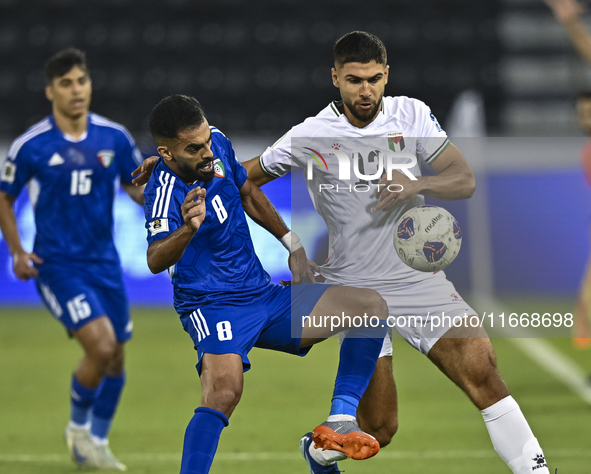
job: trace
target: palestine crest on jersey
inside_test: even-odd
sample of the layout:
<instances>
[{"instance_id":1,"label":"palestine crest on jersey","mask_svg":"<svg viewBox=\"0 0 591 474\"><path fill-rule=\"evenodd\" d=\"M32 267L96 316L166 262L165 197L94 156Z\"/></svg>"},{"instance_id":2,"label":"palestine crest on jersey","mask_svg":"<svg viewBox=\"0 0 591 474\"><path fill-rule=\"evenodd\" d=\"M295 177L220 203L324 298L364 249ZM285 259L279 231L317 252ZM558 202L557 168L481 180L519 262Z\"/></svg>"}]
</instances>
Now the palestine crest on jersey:
<instances>
[{"instance_id":1,"label":"palestine crest on jersey","mask_svg":"<svg viewBox=\"0 0 591 474\"><path fill-rule=\"evenodd\" d=\"M113 150L100 150L97 154L99 161L103 166L103 167L108 168L112 163L114 159L115 153Z\"/></svg>"},{"instance_id":2,"label":"palestine crest on jersey","mask_svg":"<svg viewBox=\"0 0 591 474\"><path fill-rule=\"evenodd\" d=\"M225 168L223 162L218 158L216 158L213 163L214 169L214 176L217 177L224 178L225 176Z\"/></svg>"},{"instance_id":3,"label":"palestine crest on jersey","mask_svg":"<svg viewBox=\"0 0 591 474\"><path fill-rule=\"evenodd\" d=\"M399 152L403 150L405 146L404 140L402 132L396 131L387 133L388 143L389 149L395 152Z\"/></svg>"}]
</instances>

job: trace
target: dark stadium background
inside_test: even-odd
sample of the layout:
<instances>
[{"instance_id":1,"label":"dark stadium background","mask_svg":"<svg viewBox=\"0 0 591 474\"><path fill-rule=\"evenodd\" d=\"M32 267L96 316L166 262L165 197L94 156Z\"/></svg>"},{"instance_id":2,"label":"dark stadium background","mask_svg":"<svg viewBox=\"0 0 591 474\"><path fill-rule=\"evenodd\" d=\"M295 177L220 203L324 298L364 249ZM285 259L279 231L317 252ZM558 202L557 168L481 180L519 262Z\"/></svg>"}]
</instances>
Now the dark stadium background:
<instances>
[{"instance_id":1,"label":"dark stadium background","mask_svg":"<svg viewBox=\"0 0 591 474\"><path fill-rule=\"evenodd\" d=\"M41 66L49 55L62 48L75 45L87 52L94 83L94 111L126 125L132 131L145 133L145 119L154 103L168 93L185 93L197 96L208 112L211 121L230 134L280 134L336 97L329 78L334 40L355 28L373 32L386 43L392 72L391 88L398 94L420 98L431 106L436 115L446 116L457 93L474 87L484 93L489 112L487 117L492 128L498 129L502 94L497 71L502 49L495 25L501 9L497 1L433 1L363 2L345 0L337 3L302 0L289 0L249 2L236 0L199 1L185 0L143 1L134 0L74 1L64 0L34 1L0 0L0 62L12 67L2 69L0 77L0 97L3 106L0 116L2 135L9 137L17 134L46 114L46 104L38 98L44 86Z\"/></svg>"}]
</instances>

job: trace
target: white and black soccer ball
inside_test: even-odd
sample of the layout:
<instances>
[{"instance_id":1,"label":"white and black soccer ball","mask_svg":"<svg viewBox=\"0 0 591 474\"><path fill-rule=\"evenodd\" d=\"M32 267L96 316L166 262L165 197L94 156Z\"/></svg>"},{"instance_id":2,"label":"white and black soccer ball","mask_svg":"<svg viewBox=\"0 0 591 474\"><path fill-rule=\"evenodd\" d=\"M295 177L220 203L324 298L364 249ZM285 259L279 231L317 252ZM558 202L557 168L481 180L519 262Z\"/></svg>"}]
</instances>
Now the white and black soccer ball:
<instances>
[{"instance_id":1,"label":"white and black soccer ball","mask_svg":"<svg viewBox=\"0 0 591 474\"><path fill-rule=\"evenodd\" d=\"M460 251L462 239L460 227L454 217L445 209L435 206L424 205L410 209L399 219L394 236L394 244L397 254L404 263L414 269L426 272L432 272L444 269L454 260Z\"/></svg>"}]
</instances>

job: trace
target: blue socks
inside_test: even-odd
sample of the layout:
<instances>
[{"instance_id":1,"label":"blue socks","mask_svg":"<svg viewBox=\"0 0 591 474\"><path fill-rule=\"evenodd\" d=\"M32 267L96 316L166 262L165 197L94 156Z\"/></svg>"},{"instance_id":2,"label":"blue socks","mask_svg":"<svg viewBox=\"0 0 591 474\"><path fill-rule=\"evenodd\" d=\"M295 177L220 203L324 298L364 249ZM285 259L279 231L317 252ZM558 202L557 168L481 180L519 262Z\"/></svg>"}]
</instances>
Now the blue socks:
<instances>
[{"instance_id":1,"label":"blue socks","mask_svg":"<svg viewBox=\"0 0 591 474\"><path fill-rule=\"evenodd\" d=\"M228 426L229 422L227 417L222 413L216 410L205 407L200 407L195 410L195 413L188 425L185 434L180 474L208 474L219 442L220 435L224 427Z\"/></svg>"},{"instance_id":2,"label":"blue socks","mask_svg":"<svg viewBox=\"0 0 591 474\"><path fill-rule=\"evenodd\" d=\"M335 415L350 415L356 417L357 410L360 399L353 397L345 395L334 395L333 393L332 403L331 405L330 416Z\"/></svg>"},{"instance_id":3,"label":"blue socks","mask_svg":"<svg viewBox=\"0 0 591 474\"><path fill-rule=\"evenodd\" d=\"M96 389L87 388L81 385L76 378L75 375L72 375L71 389L70 393L71 405L71 422L72 422L78 425L84 425L88 423L90 409L93 403Z\"/></svg>"},{"instance_id":4,"label":"blue socks","mask_svg":"<svg viewBox=\"0 0 591 474\"><path fill-rule=\"evenodd\" d=\"M339 365L334 390L330 415L348 415L356 417L357 409L360 400L365 391L374 372L376 363L385 337L387 332L387 328L378 327L376 328L354 328L349 331L341 346Z\"/></svg>"},{"instance_id":5,"label":"blue socks","mask_svg":"<svg viewBox=\"0 0 591 474\"><path fill-rule=\"evenodd\" d=\"M108 436L113 418L125 383L125 372L119 376L105 376L97 389L86 388L80 384L74 374L72 377L71 390L70 394L71 400L71 423L83 426L89 422L91 409L92 409L91 435L102 440L106 440Z\"/></svg>"},{"instance_id":6,"label":"blue socks","mask_svg":"<svg viewBox=\"0 0 591 474\"><path fill-rule=\"evenodd\" d=\"M101 384L97 389L92 411L91 435L100 439L107 439L115 412L125 383L125 372L118 376L107 376L103 377Z\"/></svg>"}]
</instances>

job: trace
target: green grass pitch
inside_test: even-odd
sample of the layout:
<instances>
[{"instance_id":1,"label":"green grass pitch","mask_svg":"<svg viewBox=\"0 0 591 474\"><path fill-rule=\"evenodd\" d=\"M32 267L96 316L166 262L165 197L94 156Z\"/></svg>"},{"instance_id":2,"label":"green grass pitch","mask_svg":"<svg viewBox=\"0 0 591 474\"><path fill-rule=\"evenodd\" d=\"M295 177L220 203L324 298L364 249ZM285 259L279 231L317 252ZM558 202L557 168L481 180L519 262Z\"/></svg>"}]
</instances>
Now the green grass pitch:
<instances>
[{"instance_id":1,"label":"green grass pitch","mask_svg":"<svg viewBox=\"0 0 591 474\"><path fill-rule=\"evenodd\" d=\"M68 397L70 374L81 352L75 341L69 341L60 325L43 309L3 309L0 313L0 474L44 474L73 473L78 471L68 458L63 438L63 430L68 418ZM300 457L298 444L301 435L323 421L328 413L338 354L337 342L333 339L318 346L304 359L257 349L251 353L252 370L245 374L245 394L223 435L211 473L260 474L308 473L305 463ZM173 309L137 309L133 311L135 337L127 346L127 384L111 435L111 447L133 474L178 474L184 429L200 399L200 385L195 371L196 354ZM341 466L349 474L361 473L434 474L510 473L493 450L481 416L460 390L451 383L425 358L398 338L394 345L394 372L399 391L400 428L392 443L371 460L343 462ZM545 451L552 473L557 467L559 474L587 473L591 471L591 408L522 354L506 339L494 339L500 370L525 414ZM591 373L591 352L574 352L568 340L552 340L555 344Z\"/></svg>"}]
</instances>

